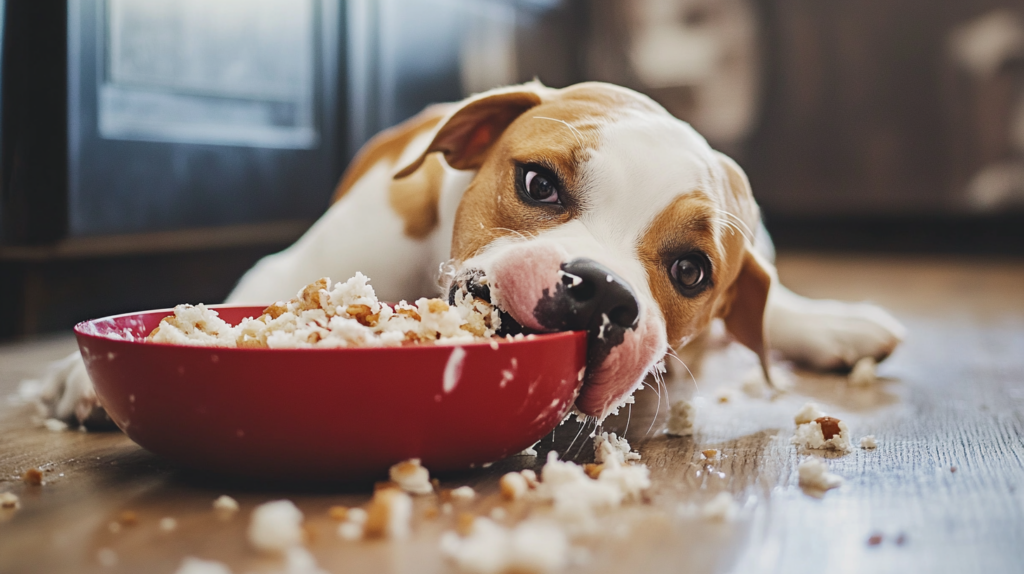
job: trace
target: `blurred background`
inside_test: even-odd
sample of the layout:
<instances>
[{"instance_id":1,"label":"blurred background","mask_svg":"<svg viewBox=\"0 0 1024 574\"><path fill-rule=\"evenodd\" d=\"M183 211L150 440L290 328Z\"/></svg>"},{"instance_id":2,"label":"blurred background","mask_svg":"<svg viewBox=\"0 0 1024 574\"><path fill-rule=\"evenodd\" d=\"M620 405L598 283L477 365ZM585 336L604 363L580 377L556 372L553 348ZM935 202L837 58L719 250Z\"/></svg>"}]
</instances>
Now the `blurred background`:
<instances>
[{"instance_id":1,"label":"blurred background","mask_svg":"<svg viewBox=\"0 0 1024 574\"><path fill-rule=\"evenodd\" d=\"M69 328L82 319L185 302L219 302L256 258L290 244L323 212L348 158L373 134L410 116L431 102L456 100L488 88L537 78L555 88L590 79L613 82L646 92L746 168L779 249L1021 255L1024 251L1024 0L348 0L0 0L0 339Z\"/></svg>"}]
</instances>

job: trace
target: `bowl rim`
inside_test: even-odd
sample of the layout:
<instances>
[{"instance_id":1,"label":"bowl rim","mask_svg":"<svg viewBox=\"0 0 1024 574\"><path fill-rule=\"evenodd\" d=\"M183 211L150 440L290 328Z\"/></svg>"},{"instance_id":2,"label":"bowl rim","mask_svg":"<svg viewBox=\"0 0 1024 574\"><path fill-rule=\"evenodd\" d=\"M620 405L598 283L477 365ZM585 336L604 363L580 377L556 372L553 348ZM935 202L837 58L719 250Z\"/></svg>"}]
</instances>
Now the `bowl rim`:
<instances>
[{"instance_id":1,"label":"bowl rim","mask_svg":"<svg viewBox=\"0 0 1024 574\"><path fill-rule=\"evenodd\" d=\"M378 347L310 347L273 349L269 348L231 347L179 345L170 343L148 341L144 338L122 339L85 330L90 326L103 321L112 321L123 318L160 313L172 314L175 308L164 308L118 314L81 321L74 326L73 331L77 337L84 337L95 340L130 345L142 345L146 347L184 349L233 353L274 353L297 352L303 353L344 352L391 352L399 350L448 349L459 347L477 347L482 346L493 347L492 342L503 345L557 341L562 339L587 336L586 331L563 331L525 335L520 339L514 339L509 336L454 342L433 343L433 344L420 343L404 346ZM247 308L259 308L261 305L243 304L213 304L204 306L212 310Z\"/></svg>"}]
</instances>

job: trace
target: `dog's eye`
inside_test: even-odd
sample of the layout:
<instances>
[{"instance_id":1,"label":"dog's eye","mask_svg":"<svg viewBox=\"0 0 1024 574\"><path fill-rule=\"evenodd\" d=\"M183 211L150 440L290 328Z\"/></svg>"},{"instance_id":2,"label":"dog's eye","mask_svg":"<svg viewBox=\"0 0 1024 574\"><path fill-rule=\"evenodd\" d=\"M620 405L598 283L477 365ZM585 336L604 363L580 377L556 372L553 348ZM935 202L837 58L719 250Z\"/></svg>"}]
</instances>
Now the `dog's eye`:
<instances>
[{"instance_id":1,"label":"dog's eye","mask_svg":"<svg viewBox=\"0 0 1024 574\"><path fill-rule=\"evenodd\" d=\"M695 295L705 287L710 277L709 261L700 253L690 253L676 259L672 264L669 270L670 276L684 294L690 296Z\"/></svg>"},{"instance_id":2,"label":"dog's eye","mask_svg":"<svg viewBox=\"0 0 1024 574\"><path fill-rule=\"evenodd\" d=\"M541 203L560 204L561 200L556 179L551 175L542 171L528 167L523 169L523 178L522 183L525 193L534 200Z\"/></svg>"}]
</instances>

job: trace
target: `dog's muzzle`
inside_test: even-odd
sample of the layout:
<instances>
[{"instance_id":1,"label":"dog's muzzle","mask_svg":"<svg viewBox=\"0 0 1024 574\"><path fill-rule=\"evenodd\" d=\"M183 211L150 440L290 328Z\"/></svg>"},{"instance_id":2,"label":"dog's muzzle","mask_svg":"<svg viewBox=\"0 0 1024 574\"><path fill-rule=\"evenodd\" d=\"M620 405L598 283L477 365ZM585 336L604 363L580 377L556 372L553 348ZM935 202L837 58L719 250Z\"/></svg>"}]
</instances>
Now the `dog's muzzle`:
<instances>
[{"instance_id":1,"label":"dog's muzzle","mask_svg":"<svg viewBox=\"0 0 1024 574\"><path fill-rule=\"evenodd\" d=\"M627 330L636 330L639 316L639 305L633 289L612 270L591 259L581 258L560 264L560 282L551 289L545 289L533 311L533 318L544 332L563 331L588 331L588 365L597 365L607 357L612 348L622 343ZM470 269L460 274L452 283L449 292L449 302L454 303L457 292L465 292L491 303L491 292L482 270ZM501 315L500 335L511 335L530 332L504 310L499 308Z\"/></svg>"}]
</instances>

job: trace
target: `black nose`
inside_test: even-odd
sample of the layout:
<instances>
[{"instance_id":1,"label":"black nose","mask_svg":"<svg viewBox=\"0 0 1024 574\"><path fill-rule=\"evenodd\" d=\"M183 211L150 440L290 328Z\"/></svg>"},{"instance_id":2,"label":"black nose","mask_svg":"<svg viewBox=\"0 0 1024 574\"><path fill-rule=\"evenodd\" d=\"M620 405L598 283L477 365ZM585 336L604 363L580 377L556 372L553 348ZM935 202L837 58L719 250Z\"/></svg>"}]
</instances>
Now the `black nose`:
<instances>
[{"instance_id":1,"label":"black nose","mask_svg":"<svg viewBox=\"0 0 1024 574\"><path fill-rule=\"evenodd\" d=\"M593 260L581 258L562 264L562 283L555 298L559 300L543 310L538 304L537 317L542 324L556 328L574 330L587 330L600 328L606 315L611 324L624 328L635 328L639 312L636 296L629 285L609 269Z\"/></svg>"}]
</instances>

